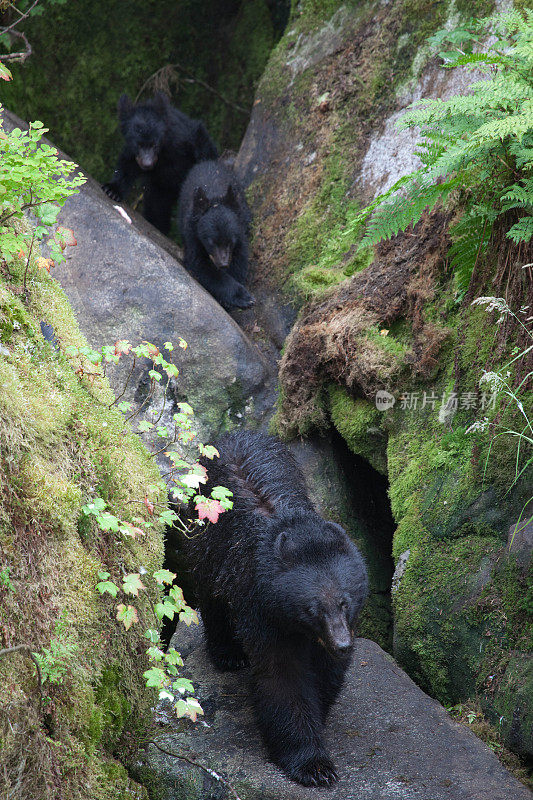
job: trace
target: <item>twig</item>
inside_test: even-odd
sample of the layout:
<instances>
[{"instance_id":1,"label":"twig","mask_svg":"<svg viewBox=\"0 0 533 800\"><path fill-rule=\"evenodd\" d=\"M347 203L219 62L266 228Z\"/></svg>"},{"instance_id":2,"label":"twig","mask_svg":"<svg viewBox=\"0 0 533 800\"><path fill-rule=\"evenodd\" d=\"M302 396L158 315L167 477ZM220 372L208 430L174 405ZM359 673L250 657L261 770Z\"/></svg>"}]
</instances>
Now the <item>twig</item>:
<instances>
[{"instance_id":1,"label":"twig","mask_svg":"<svg viewBox=\"0 0 533 800\"><path fill-rule=\"evenodd\" d=\"M125 383L123 389L122 393L109 405L109 409L114 405L125 395L127 387L134 370L136 363L136 359L134 355L133 362L132 366Z\"/></svg>"},{"instance_id":2,"label":"twig","mask_svg":"<svg viewBox=\"0 0 533 800\"><path fill-rule=\"evenodd\" d=\"M24 275L23 284L25 301L27 305L29 299L28 295L27 284L27 275L31 257L35 238L35 229L33 232L26 264Z\"/></svg>"},{"instance_id":3,"label":"twig","mask_svg":"<svg viewBox=\"0 0 533 800\"><path fill-rule=\"evenodd\" d=\"M153 81L155 77L169 68L178 70L187 76L189 82L196 83L219 98L222 102L249 117L250 111L228 99L214 88L201 79L196 77L188 70L179 63L174 64L166 65L149 76L140 89L135 99L137 103L141 95L148 85Z\"/></svg>"},{"instance_id":4,"label":"twig","mask_svg":"<svg viewBox=\"0 0 533 800\"><path fill-rule=\"evenodd\" d=\"M11 3L9 5L20 14L19 18L9 26L4 28L0 29L0 35L4 35L5 33L12 32L15 34L20 33L12 30L30 15L32 11L35 7L41 0L34 0L33 4L30 7L26 12L22 13Z\"/></svg>"},{"instance_id":5,"label":"twig","mask_svg":"<svg viewBox=\"0 0 533 800\"><path fill-rule=\"evenodd\" d=\"M125 419L126 422L129 421L139 414L142 409L151 398L154 394L155 386L155 380L153 377L151 380L151 387L149 393L143 402L138 409Z\"/></svg>"},{"instance_id":6,"label":"twig","mask_svg":"<svg viewBox=\"0 0 533 800\"><path fill-rule=\"evenodd\" d=\"M228 780L224 778L215 771L192 759L187 756L169 751L163 748L154 740L149 740L146 744L152 744L164 754L177 758L203 770L212 777L227 787L236 800L241 800L241 799Z\"/></svg>"},{"instance_id":7,"label":"twig","mask_svg":"<svg viewBox=\"0 0 533 800\"><path fill-rule=\"evenodd\" d=\"M0 61L4 62L9 61L14 61L18 60L23 62L32 55L32 47L24 33L18 31L12 30L11 35L22 39L25 45L26 50L14 53L0 54ZM4 35L3 34L0 30L0 35Z\"/></svg>"},{"instance_id":8,"label":"twig","mask_svg":"<svg viewBox=\"0 0 533 800\"><path fill-rule=\"evenodd\" d=\"M13 647L1 649L0 652L0 657L4 655L16 652L24 652L33 662L37 671L39 694L39 715L42 711L42 679L41 670L38 662L29 646L25 644L21 644Z\"/></svg>"}]
</instances>

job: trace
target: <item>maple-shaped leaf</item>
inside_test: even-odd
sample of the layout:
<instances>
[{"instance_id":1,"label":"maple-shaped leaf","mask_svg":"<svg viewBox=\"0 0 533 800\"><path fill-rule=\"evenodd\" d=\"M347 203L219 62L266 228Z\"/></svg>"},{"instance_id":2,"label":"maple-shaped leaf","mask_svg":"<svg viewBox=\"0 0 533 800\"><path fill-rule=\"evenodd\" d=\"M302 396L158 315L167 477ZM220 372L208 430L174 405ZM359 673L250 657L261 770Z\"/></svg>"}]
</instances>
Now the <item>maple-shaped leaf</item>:
<instances>
[{"instance_id":1,"label":"maple-shaped leaf","mask_svg":"<svg viewBox=\"0 0 533 800\"><path fill-rule=\"evenodd\" d=\"M174 648L170 647L166 652L164 656L167 663L171 665L178 666L183 666L183 660L180 654Z\"/></svg>"},{"instance_id":2,"label":"maple-shaped leaf","mask_svg":"<svg viewBox=\"0 0 533 800\"><path fill-rule=\"evenodd\" d=\"M197 434L193 431L189 430L180 430L178 434L178 439L185 444L186 444L193 440Z\"/></svg>"},{"instance_id":3,"label":"maple-shaped leaf","mask_svg":"<svg viewBox=\"0 0 533 800\"><path fill-rule=\"evenodd\" d=\"M219 501L215 499L204 499L204 500L197 502L195 507L198 514L198 519L202 520L206 518L212 523L216 523L219 517L225 510Z\"/></svg>"},{"instance_id":4,"label":"maple-shaped leaf","mask_svg":"<svg viewBox=\"0 0 533 800\"><path fill-rule=\"evenodd\" d=\"M197 612L193 609L187 606L186 608L182 610L179 614L179 620L185 623L189 628L192 623L199 624L199 618Z\"/></svg>"},{"instance_id":5,"label":"maple-shaped leaf","mask_svg":"<svg viewBox=\"0 0 533 800\"><path fill-rule=\"evenodd\" d=\"M132 524L128 522L122 522L118 530L124 535L132 538L136 538L138 536L145 536L145 532L141 528L137 527Z\"/></svg>"},{"instance_id":6,"label":"maple-shaped leaf","mask_svg":"<svg viewBox=\"0 0 533 800\"><path fill-rule=\"evenodd\" d=\"M202 455L211 460L215 457L220 457L220 453L214 446L208 445L204 445L200 443L197 447Z\"/></svg>"},{"instance_id":7,"label":"maple-shaped leaf","mask_svg":"<svg viewBox=\"0 0 533 800\"><path fill-rule=\"evenodd\" d=\"M204 713L198 701L194 698L187 698L186 700L180 699L175 705L176 714L179 718L187 716L194 722L196 722L197 716Z\"/></svg>"},{"instance_id":8,"label":"maple-shaped leaf","mask_svg":"<svg viewBox=\"0 0 533 800\"><path fill-rule=\"evenodd\" d=\"M151 516L152 515L154 514L154 504L146 495L143 502Z\"/></svg>"},{"instance_id":9,"label":"maple-shaped leaf","mask_svg":"<svg viewBox=\"0 0 533 800\"><path fill-rule=\"evenodd\" d=\"M117 340L114 346L116 355L127 354L129 353L132 347L131 343L127 340Z\"/></svg>"},{"instance_id":10,"label":"maple-shaped leaf","mask_svg":"<svg viewBox=\"0 0 533 800\"><path fill-rule=\"evenodd\" d=\"M126 630L129 630L132 625L133 624L138 622L138 615L136 609L130 605L118 604L117 609L116 619L120 622L122 622Z\"/></svg>"},{"instance_id":11,"label":"maple-shaped leaf","mask_svg":"<svg viewBox=\"0 0 533 800\"><path fill-rule=\"evenodd\" d=\"M161 689L167 685L168 685L169 681L163 669L155 667L153 667L143 673L143 677L145 678L147 687L151 687Z\"/></svg>"},{"instance_id":12,"label":"maple-shaped leaf","mask_svg":"<svg viewBox=\"0 0 533 800\"><path fill-rule=\"evenodd\" d=\"M126 594L130 594L134 596L138 596L139 591L146 588L142 582L139 573L135 573L126 575L123 580L123 590Z\"/></svg>"},{"instance_id":13,"label":"maple-shaped leaf","mask_svg":"<svg viewBox=\"0 0 533 800\"><path fill-rule=\"evenodd\" d=\"M96 586L97 590L102 594L107 592L111 594L114 598L118 595L119 588L116 584L111 581L106 580L99 582Z\"/></svg>"},{"instance_id":14,"label":"maple-shaped leaf","mask_svg":"<svg viewBox=\"0 0 533 800\"><path fill-rule=\"evenodd\" d=\"M167 584L171 585L176 578L176 574L166 569L162 569L153 573L154 579L160 584Z\"/></svg>"},{"instance_id":15,"label":"maple-shaped leaf","mask_svg":"<svg viewBox=\"0 0 533 800\"><path fill-rule=\"evenodd\" d=\"M200 484L205 484L207 481L207 471L199 465L195 465L190 472L180 477L180 481L182 485L192 488L199 488Z\"/></svg>"},{"instance_id":16,"label":"maple-shaped leaf","mask_svg":"<svg viewBox=\"0 0 533 800\"><path fill-rule=\"evenodd\" d=\"M62 251L68 246L77 246L77 241L74 236L72 229L67 228L63 226L59 226L56 231L55 237Z\"/></svg>"},{"instance_id":17,"label":"maple-shaped leaf","mask_svg":"<svg viewBox=\"0 0 533 800\"><path fill-rule=\"evenodd\" d=\"M56 263L51 259L40 256L37 259L37 265L39 269L45 269L50 274L50 269L54 267Z\"/></svg>"},{"instance_id":18,"label":"maple-shaped leaf","mask_svg":"<svg viewBox=\"0 0 533 800\"><path fill-rule=\"evenodd\" d=\"M143 344L145 350L149 357L153 359L160 354L159 348L155 345L144 340Z\"/></svg>"},{"instance_id":19,"label":"maple-shaped leaf","mask_svg":"<svg viewBox=\"0 0 533 800\"><path fill-rule=\"evenodd\" d=\"M146 651L149 658L155 661L162 661L165 657L165 653L158 647L152 646Z\"/></svg>"}]
</instances>

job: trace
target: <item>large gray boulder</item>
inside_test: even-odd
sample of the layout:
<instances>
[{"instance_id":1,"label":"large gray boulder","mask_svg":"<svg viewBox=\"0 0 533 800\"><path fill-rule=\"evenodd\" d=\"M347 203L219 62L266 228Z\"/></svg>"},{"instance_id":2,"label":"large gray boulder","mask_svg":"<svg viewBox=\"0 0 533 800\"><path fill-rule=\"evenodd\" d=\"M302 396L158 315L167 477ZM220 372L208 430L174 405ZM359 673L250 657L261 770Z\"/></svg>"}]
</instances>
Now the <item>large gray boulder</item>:
<instances>
[{"instance_id":1,"label":"large gray boulder","mask_svg":"<svg viewBox=\"0 0 533 800\"><path fill-rule=\"evenodd\" d=\"M175 720L169 706L160 708L159 719L160 727L140 766L141 774L150 776L161 800L220 800L233 797L228 788L197 766L167 754L176 753L211 769L228 780L241 800L353 800L531 800L531 793L505 770L491 750L466 728L452 721L441 705L424 694L390 657L373 642L365 639L357 639L353 663L339 701L328 718L326 739L341 778L333 789L324 790L304 788L290 781L267 759L249 704L246 672L217 674L210 665L199 628L177 633L172 643L185 657L185 664L206 714L195 724Z\"/></svg>"},{"instance_id":2,"label":"large gray boulder","mask_svg":"<svg viewBox=\"0 0 533 800\"><path fill-rule=\"evenodd\" d=\"M129 222L123 217L94 180L89 177L77 196L69 198L60 213L60 223L74 231L78 246L67 250L67 261L56 268L53 274L65 291L76 315L80 328L92 346L110 345L120 339L127 339L136 344L146 340L160 346L168 340L176 345L180 336L189 344L186 352L178 350L180 375L174 387L174 399L189 402L198 414L204 436L212 437L225 428L230 417L240 414L252 397L261 393L267 372L264 360L255 346L226 312L187 272L179 261L179 248L128 208ZM132 376L126 399L143 400L149 381L147 374L152 365L146 360ZM119 370L110 370L109 377L116 391L121 392L130 364ZM5 128L26 127L26 123L11 113L4 112Z\"/></svg>"}]
</instances>

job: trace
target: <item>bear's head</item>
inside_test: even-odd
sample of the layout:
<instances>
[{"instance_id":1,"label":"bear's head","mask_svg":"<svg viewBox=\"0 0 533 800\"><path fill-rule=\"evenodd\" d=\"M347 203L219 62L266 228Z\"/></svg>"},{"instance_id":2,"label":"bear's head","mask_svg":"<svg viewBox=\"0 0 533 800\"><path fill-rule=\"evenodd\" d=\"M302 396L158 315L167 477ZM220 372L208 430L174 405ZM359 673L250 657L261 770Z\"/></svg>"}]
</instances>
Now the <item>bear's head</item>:
<instances>
[{"instance_id":1,"label":"bear's head","mask_svg":"<svg viewBox=\"0 0 533 800\"><path fill-rule=\"evenodd\" d=\"M162 93L158 93L153 99L141 104L134 105L126 94L119 98L118 113L122 131L127 147L139 166L144 171L150 171L156 166L163 143L167 127L168 100Z\"/></svg>"},{"instance_id":2,"label":"bear's head","mask_svg":"<svg viewBox=\"0 0 533 800\"><path fill-rule=\"evenodd\" d=\"M196 188L193 201L193 213L197 220L197 235L214 265L220 269L227 269L230 265L235 247L238 241L242 239L242 231L238 216L239 203L231 183L227 189L225 196L221 199L210 200L202 186Z\"/></svg>"},{"instance_id":3,"label":"bear's head","mask_svg":"<svg viewBox=\"0 0 533 800\"><path fill-rule=\"evenodd\" d=\"M366 569L360 553L340 526L325 520L313 513L292 520L291 525L283 524L273 540L274 561L272 573L269 578L272 603L276 615L319 643L331 654L341 656L349 653L352 647L357 619L368 592Z\"/></svg>"}]
</instances>

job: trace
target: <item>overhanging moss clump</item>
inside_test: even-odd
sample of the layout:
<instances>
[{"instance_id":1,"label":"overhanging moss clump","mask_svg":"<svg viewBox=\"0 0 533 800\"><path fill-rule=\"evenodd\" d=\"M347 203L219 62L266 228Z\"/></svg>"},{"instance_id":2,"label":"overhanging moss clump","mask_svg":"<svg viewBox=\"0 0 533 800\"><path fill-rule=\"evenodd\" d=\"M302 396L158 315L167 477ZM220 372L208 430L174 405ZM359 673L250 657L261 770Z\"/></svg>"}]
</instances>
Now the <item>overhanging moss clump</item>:
<instances>
[{"instance_id":1,"label":"overhanging moss clump","mask_svg":"<svg viewBox=\"0 0 533 800\"><path fill-rule=\"evenodd\" d=\"M122 632L115 619L116 603L97 594L98 571L108 571L118 583L124 573L159 569L163 559L163 531L157 522L145 537L124 541L111 532L104 533L82 514L81 505L100 494L111 510L125 520L149 516L142 502L149 486L159 480L157 468L138 437L132 434L118 411L108 408L113 396L106 380L79 378L64 351L68 345L86 345L59 284L37 269L34 255L28 274L29 304L23 303L22 276L24 263L0 267L0 321L6 320L0 355L0 649L24 645L43 657L43 685L40 699L34 664L24 651L0 656L0 792L21 800L65 796L72 800L131 800L145 797L144 791L130 780L124 767L112 757L119 751L126 761L135 752L135 737L146 723L154 697L146 690L142 673L148 666L139 631ZM41 334L40 321L52 324L60 349L55 349ZM139 598L140 625L153 627L154 621L148 606Z\"/></svg>"}]
</instances>

